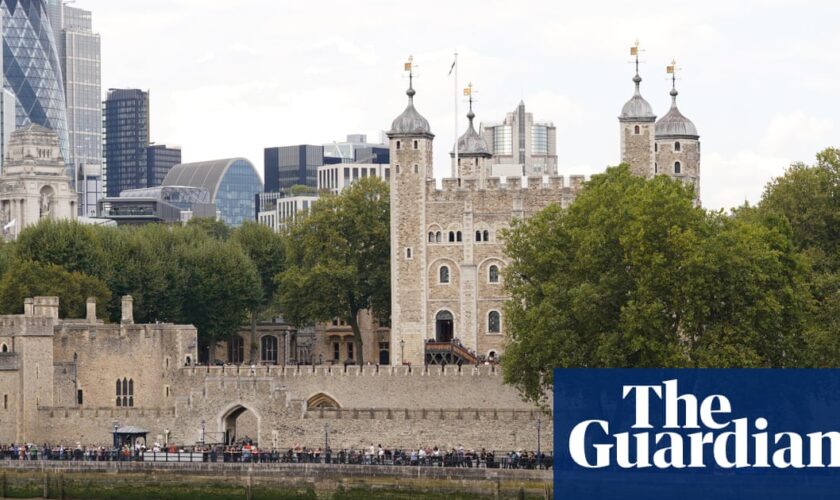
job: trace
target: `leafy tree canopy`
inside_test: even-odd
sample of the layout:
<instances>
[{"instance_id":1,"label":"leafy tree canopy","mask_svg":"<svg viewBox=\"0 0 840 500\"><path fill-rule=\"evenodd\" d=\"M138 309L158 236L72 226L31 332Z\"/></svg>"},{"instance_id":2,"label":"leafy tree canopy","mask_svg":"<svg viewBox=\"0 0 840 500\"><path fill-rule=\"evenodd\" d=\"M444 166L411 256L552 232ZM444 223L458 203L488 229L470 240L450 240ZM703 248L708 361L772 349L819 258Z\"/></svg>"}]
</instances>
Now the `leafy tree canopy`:
<instances>
[{"instance_id":1,"label":"leafy tree canopy","mask_svg":"<svg viewBox=\"0 0 840 500\"><path fill-rule=\"evenodd\" d=\"M10 314L23 314L24 299L40 296L59 296L59 313L61 317L85 318L87 297L94 297L98 303L106 303L111 299L111 294L104 282L94 277L78 272L70 272L58 265L31 261L22 261L15 264L4 276L0 284L0 309ZM104 317L105 311L98 308L97 313L100 317Z\"/></svg>"},{"instance_id":2,"label":"leafy tree canopy","mask_svg":"<svg viewBox=\"0 0 840 500\"><path fill-rule=\"evenodd\" d=\"M730 218L695 207L693 189L661 175L649 181L632 175L623 165L593 177L567 211L554 205L524 222L517 222L503 236L511 263L506 272L508 290L512 297L506 307L508 343L503 361L505 380L521 389L526 397L539 402L551 384L553 367L628 367L793 366L801 361L810 297L805 277L807 268L796 252L785 223L775 227Z\"/></svg>"},{"instance_id":3,"label":"leafy tree canopy","mask_svg":"<svg viewBox=\"0 0 840 500\"><path fill-rule=\"evenodd\" d=\"M358 322L358 312L371 308L377 318L390 318L390 206L388 186L379 178L362 178L338 195L322 197L313 207L309 215L299 220L292 226L287 239L286 270L277 276L278 300L287 320L299 325L329 321L335 318L343 318L353 328L358 363L363 363L362 343Z\"/></svg>"}]
</instances>

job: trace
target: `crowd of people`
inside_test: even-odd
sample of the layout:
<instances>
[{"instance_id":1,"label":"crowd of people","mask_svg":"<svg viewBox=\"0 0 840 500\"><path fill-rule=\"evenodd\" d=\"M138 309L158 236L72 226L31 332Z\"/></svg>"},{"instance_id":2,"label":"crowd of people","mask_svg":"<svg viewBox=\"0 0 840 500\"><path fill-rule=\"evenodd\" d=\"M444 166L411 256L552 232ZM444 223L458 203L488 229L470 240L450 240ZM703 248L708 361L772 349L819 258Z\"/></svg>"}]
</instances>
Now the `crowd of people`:
<instances>
[{"instance_id":1,"label":"crowd of people","mask_svg":"<svg viewBox=\"0 0 840 500\"><path fill-rule=\"evenodd\" d=\"M132 446L127 444L121 447L83 446L79 443L74 446L53 446L45 444L41 446L33 444L0 446L0 460L55 460L78 461L180 461L195 461L237 463L306 463L345 464L367 466L409 466L525 469L551 469L553 457L547 454L522 451L499 452L485 450L468 450L461 446L447 450L437 447L419 447L415 449L394 449L371 445L362 449L309 448L297 445L285 450L260 448L247 438L234 445L161 446L158 442L149 448L139 442Z\"/></svg>"}]
</instances>

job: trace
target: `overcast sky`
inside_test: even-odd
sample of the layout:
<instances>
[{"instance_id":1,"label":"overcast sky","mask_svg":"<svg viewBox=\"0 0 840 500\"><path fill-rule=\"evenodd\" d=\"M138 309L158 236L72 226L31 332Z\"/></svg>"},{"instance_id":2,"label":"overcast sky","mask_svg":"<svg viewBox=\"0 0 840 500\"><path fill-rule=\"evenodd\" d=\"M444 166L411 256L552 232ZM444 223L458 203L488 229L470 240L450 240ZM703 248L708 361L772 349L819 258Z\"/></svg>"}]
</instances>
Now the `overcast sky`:
<instances>
[{"instance_id":1,"label":"overcast sky","mask_svg":"<svg viewBox=\"0 0 840 500\"><path fill-rule=\"evenodd\" d=\"M618 113L633 91L629 46L638 38L643 46L642 93L660 117L668 111L670 86L664 68L673 57L683 69L678 85L680 110L696 124L702 139L702 201L707 208L727 208L759 199L763 186L794 160L810 162L819 149L840 143L840 4L837 0L617 1L604 2L423 0L415 2L390 0L336 1L234 0L80 0L74 5L93 11L94 29L102 35L103 89L133 87L151 90L151 140L182 145L185 162L244 155L263 173L263 147L343 140L346 134L359 132L375 139L405 107L407 81L401 67L410 53L418 66L416 105L436 134L435 174L442 178L450 169L448 156L453 140L453 79L446 77L455 51L459 52L461 87L472 81L477 91L476 120L499 121L523 99L538 120L552 120L557 127L560 175L593 174L619 162Z\"/></svg>"}]
</instances>

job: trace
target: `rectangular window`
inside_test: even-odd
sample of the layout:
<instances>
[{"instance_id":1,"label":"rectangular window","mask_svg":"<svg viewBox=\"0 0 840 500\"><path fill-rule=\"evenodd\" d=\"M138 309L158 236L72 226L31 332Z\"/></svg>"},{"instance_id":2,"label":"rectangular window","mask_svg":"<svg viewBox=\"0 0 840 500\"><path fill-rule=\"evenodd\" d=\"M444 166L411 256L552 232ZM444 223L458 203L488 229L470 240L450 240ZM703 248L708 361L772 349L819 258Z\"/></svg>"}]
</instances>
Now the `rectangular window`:
<instances>
[{"instance_id":1,"label":"rectangular window","mask_svg":"<svg viewBox=\"0 0 840 500\"><path fill-rule=\"evenodd\" d=\"M84 400L83 397L83 391L84 390L80 389L78 390L77 391L77 405L81 406L82 405Z\"/></svg>"},{"instance_id":2,"label":"rectangular window","mask_svg":"<svg viewBox=\"0 0 840 500\"><path fill-rule=\"evenodd\" d=\"M348 342L347 345L347 349L348 359L350 360L354 360L354 345L352 342Z\"/></svg>"},{"instance_id":3,"label":"rectangular window","mask_svg":"<svg viewBox=\"0 0 840 500\"><path fill-rule=\"evenodd\" d=\"M340 344L337 342L333 342L333 358L336 362L340 360Z\"/></svg>"},{"instance_id":4,"label":"rectangular window","mask_svg":"<svg viewBox=\"0 0 840 500\"><path fill-rule=\"evenodd\" d=\"M4 410L7 410L8 408L8 395L4 395Z\"/></svg>"}]
</instances>

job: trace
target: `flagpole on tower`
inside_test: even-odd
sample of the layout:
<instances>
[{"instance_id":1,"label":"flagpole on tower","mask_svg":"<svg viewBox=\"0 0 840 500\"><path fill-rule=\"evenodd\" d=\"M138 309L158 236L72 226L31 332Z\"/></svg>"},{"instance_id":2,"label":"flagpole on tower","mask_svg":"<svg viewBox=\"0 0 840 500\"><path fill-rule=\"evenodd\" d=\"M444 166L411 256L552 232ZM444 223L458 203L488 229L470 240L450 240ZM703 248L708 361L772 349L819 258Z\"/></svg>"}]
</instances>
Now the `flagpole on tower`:
<instances>
[{"instance_id":1,"label":"flagpole on tower","mask_svg":"<svg viewBox=\"0 0 840 500\"><path fill-rule=\"evenodd\" d=\"M454 55L454 61L450 73L450 75L454 69L454 148L454 156L455 160L452 169L451 177L454 178L457 176L457 166L459 162L458 139L459 126L458 125L458 108L459 94L458 71L458 54L456 51Z\"/></svg>"}]
</instances>

